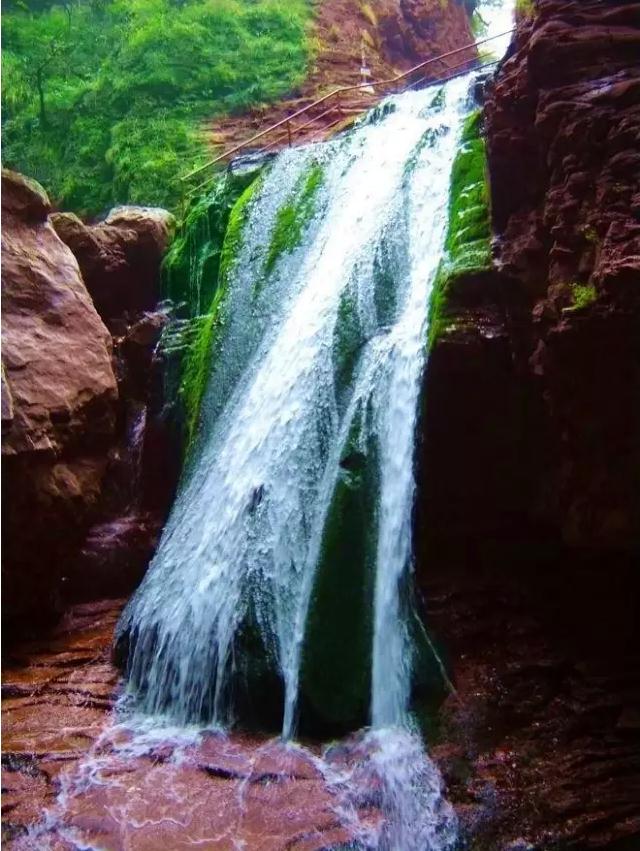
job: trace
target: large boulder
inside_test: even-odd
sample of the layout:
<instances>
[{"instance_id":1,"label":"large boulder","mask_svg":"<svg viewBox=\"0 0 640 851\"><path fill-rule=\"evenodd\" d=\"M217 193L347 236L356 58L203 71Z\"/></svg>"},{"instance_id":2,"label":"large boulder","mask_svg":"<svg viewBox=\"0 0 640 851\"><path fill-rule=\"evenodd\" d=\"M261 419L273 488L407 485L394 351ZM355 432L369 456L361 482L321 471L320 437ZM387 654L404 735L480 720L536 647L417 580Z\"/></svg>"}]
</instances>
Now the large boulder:
<instances>
[{"instance_id":1,"label":"large boulder","mask_svg":"<svg viewBox=\"0 0 640 851\"><path fill-rule=\"evenodd\" d=\"M7 626L21 620L37 606L39 617L44 619L53 606L63 574L64 555L70 543L79 537L99 497L106 464L106 450L115 428L117 387L112 365L111 338L94 307L82 279L76 259L48 221L49 201L40 186L12 172L2 171L2 288L3 434L2 439L4 504L3 607L7 614Z\"/></svg>"},{"instance_id":2,"label":"large boulder","mask_svg":"<svg viewBox=\"0 0 640 851\"><path fill-rule=\"evenodd\" d=\"M92 225L83 223L74 213L53 213L50 219L57 233L73 252L78 262L88 290L100 315L110 326L125 315L153 309L160 297L160 271L161 261L176 224L172 215L165 210L158 208L124 206L113 209L104 221Z\"/></svg>"}]
</instances>

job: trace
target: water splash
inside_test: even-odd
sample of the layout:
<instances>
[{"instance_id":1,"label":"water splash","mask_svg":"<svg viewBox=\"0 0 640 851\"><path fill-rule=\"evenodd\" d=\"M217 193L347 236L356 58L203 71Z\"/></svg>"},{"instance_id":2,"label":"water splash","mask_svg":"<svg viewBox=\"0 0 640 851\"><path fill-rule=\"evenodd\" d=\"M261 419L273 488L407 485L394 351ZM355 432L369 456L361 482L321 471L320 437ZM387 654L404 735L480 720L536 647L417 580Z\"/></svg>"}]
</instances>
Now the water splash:
<instances>
[{"instance_id":1,"label":"water splash","mask_svg":"<svg viewBox=\"0 0 640 851\"><path fill-rule=\"evenodd\" d=\"M11 845L18 851L53 851L57 849L101 851L106 848L205 848L211 851L247 851L258 846L274 850L299 847L314 851L348 848L352 851L453 851L456 839L456 821L451 807L445 802L438 773L421 748L420 740L405 731L387 729L362 733L322 751L275 739L251 738L195 728L175 728L167 720L134 714L124 701L89 752L73 770L60 772L58 797L41 821Z\"/></svg>"}]
</instances>

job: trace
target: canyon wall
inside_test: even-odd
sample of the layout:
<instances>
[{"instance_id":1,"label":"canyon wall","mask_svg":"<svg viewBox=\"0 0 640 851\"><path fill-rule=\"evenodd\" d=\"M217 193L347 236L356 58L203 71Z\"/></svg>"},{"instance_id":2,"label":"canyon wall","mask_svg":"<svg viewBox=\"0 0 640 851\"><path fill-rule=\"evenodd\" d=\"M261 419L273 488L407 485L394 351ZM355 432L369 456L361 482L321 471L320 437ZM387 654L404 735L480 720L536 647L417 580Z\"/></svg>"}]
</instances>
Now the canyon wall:
<instances>
[{"instance_id":1,"label":"canyon wall","mask_svg":"<svg viewBox=\"0 0 640 851\"><path fill-rule=\"evenodd\" d=\"M168 213L137 208L117 208L102 225L86 226L72 215L52 214L47 196L39 185L7 170L2 175L2 302L3 614L3 626L8 639L41 629L60 615L69 599L92 599L128 593L139 578L153 548L161 518L146 511L140 500L139 477L151 354L165 320L150 310L158 299L160 262L171 226Z\"/></svg>"},{"instance_id":2,"label":"canyon wall","mask_svg":"<svg viewBox=\"0 0 640 851\"><path fill-rule=\"evenodd\" d=\"M516 38L486 96L485 123L493 232L492 258L486 270L461 273L451 287L427 367L416 525L417 568L428 620L448 662L459 694L446 700L439 717L438 752L455 796L475 827L480 847L546 848L563 841L570 847L632 849L640 839L640 686L637 663L640 586L640 165L640 3L539 0L520 13Z\"/></svg>"}]
</instances>

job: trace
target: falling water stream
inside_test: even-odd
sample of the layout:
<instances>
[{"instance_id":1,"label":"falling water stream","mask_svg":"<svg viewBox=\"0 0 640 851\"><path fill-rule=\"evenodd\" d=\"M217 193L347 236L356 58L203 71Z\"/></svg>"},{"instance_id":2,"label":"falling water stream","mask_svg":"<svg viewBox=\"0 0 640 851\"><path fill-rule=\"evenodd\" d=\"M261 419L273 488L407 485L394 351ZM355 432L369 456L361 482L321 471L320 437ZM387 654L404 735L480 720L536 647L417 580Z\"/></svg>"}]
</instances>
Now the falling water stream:
<instances>
[{"instance_id":1,"label":"falling water stream","mask_svg":"<svg viewBox=\"0 0 640 851\"><path fill-rule=\"evenodd\" d=\"M248 692L253 710L270 689L279 703L283 746L311 760L333 797L340 823L350 826L353 848L387 851L447 851L457 843L456 820L409 712L412 683L418 658L411 600L411 515L414 493L413 453L420 383L426 352L429 295L444 248L451 169L470 102L470 76L434 88L391 96L350 132L327 143L283 151L263 172L247 206L242 235L230 274L222 334L214 352L197 443L157 553L141 585L124 611L117 633L127 652L128 705L144 721L143 751L150 724L222 731L245 719ZM332 748L315 755L292 742L312 703L321 715L312 663L318 638L309 625L320 618L322 631L332 632L319 601L330 572L332 523L344 508L343 496L365 498L364 520L348 533L367 539L360 552L366 567L353 580L370 590L357 619L368 642L363 679L368 707L344 759ZM283 207L305 204L298 237L278 253L272 249ZM373 790L383 821L363 821L360 814ZM89 775L99 777L101 756L96 756ZM304 195L313 174L313 203Z\"/></svg>"},{"instance_id":2,"label":"falling water stream","mask_svg":"<svg viewBox=\"0 0 640 851\"><path fill-rule=\"evenodd\" d=\"M396 849L448 848L455 834L450 810L441 803L438 776L409 726L408 709L414 651L402 592L411 571L411 511L414 493L413 446L420 378L424 362L429 291L442 253L446 225L450 173L468 103L469 78L450 81L441 93L427 89L390 98L352 134L323 145L285 151L277 158L251 204L241 249L233 274L228 310L229 324L203 407L201 436L191 474L181 490L152 565L124 614L119 631L129 640L128 678L139 708L149 714L164 713L183 724L202 722L223 727L235 720L234 682L242 673L243 636L249 622L283 683L282 733L286 740L294 735L301 674L308 639L306 628L334 494L350 458L363 458L374 474L377 499L370 518L373 555L370 733L361 746L371 752L367 770L379 775L391 826L380 847ZM256 288L279 208L312 167L323 169L315 213L300 242ZM250 355L237 342L247 325L261 328L261 338ZM216 372L239 375L222 402ZM340 371L340 361L350 344L344 324L351 328L351 368L346 379Z\"/></svg>"},{"instance_id":3,"label":"falling water stream","mask_svg":"<svg viewBox=\"0 0 640 851\"><path fill-rule=\"evenodd\" d=\"M428 296L441 254L446 224L450 171L467 105L469 80L462 78L447 84L441 99L431 90L408 93L388 100L372 119L347 137L324 145L286 151L275 161L251 207L227 307L230 325L216 370L240 372L236 385L221 406L215 372L203 408L201 438L192 472L181 491L150 569L123 616L121 629L130 639L129 680L147 713L167 712L183 724L199 719L223 726L233 720L232 680L241 662L238 638L249 619L282 677L284 687L283 736L293 735L307 615L330 506L350 439L364 456L374 443L379 483L376 530L371 719L375 727L402 724L407 705L412 652L400 607L399 589L410 566L410 519L414 485L412 457L419 380L424 360ZM251 297L278 209L286 200L286 191L318 164L324 170L315 216L300 244ZM263 312L263 336L242 371L234 327L256 322L250 314ZM339 379L337 363L348 344L341 322L355 326L356 351L350 380Z\"/></svg>"}]
</instances>

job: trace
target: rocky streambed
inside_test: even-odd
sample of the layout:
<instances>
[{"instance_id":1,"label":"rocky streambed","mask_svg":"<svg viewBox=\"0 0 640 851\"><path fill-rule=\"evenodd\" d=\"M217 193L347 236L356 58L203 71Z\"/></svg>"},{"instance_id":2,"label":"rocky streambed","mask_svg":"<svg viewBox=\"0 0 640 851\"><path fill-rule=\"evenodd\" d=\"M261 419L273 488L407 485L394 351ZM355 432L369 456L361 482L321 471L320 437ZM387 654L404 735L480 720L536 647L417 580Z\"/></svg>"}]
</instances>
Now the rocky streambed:
<instances>
[{"instance_id":1,"label":"rocky streambed","mask_svg":"<svg viewBox=\"0 0 640 851\"><path fill-rule=\"evenodd\" d=\"M380 819L372 787L350 814L345 812L339 783L332 789L331 779L352 771L360 757L356 741L320 759L320 749L286 745L276 738L157 728L153 731L129 722L116 707L120 693L119 676L110 659L113 628L124 601L112 600L73 607L49 638L16 647L6 662L3 687L2 802L4 845L12 849L69 849L94 846L108 851L203 848L222 851L232 848L309 851L342 847L363 827L375 828Z\"/></svg>"}]
</instances>

